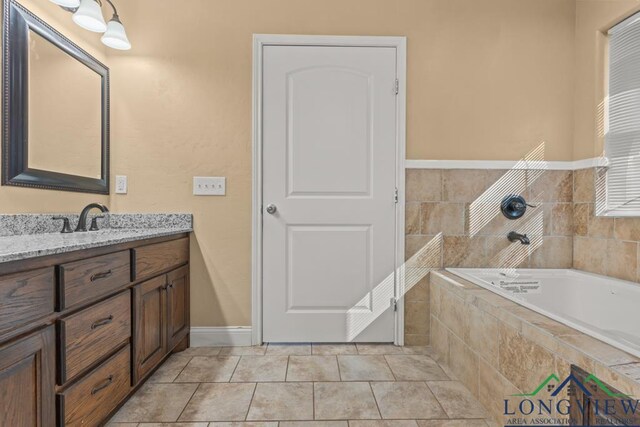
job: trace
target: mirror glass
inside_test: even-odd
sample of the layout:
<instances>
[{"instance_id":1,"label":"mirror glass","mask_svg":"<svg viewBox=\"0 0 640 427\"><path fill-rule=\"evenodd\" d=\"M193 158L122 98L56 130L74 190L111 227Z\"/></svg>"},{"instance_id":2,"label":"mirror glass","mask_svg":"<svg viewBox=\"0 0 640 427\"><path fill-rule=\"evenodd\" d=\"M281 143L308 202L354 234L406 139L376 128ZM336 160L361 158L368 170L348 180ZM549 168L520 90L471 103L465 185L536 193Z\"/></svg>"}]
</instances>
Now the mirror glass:
<instances>
[{"instance_id":1,"label":"mirror glass","mask_svg":"<svg viewBox=\"0 0 640 427\"><path fill-rule=\"evenodd\" d=\"M29 30L28 71L28 164L30 168L98 179L101 177L102 111L101 94L102 76L32 30Z\"/></svg>"}]
</instances>

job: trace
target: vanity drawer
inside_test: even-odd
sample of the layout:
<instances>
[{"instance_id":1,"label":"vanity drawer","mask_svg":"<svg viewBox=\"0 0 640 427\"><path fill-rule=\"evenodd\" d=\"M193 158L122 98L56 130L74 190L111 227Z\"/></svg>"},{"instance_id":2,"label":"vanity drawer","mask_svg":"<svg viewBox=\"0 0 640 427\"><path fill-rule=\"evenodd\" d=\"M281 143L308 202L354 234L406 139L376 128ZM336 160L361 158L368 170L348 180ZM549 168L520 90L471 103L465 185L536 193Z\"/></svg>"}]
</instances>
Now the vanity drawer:
<instances>
[{"instance_id":1,"label":"vanity drawer","mask_svg":"<svg viewBox=\"0 0 640 427\"><path fill-rule=\"evenodd\" d=\"M0 335L10 330L27 324L32 321L42 318L54 312L55 288L55 277L53 267L41 269L4 276L0 276Z\"/></svg>"},{"instance_id":2,"label":"vanity drawer","mask_svg":"<svg viewBox=\"0 0 640 427\"><path fill-rule=\"evenodd\" d=\"M58 425L67 427L76 426L95 426L103 422L106 417L127 395L131 389L130 380L130 346L128 345L122 349L79 381L63 392L58 394L59 415L60 419Z\"/></svg>"},{"instance_id":3,"label":"vanity drawer","mask_svg":"<svg viewBox=\"0 0 640 427\"><path fill-rule=\"evenodd\" d=\"M107 300L90 307L59 321L60 341L60 357L59 384L63 384L81 372L125 342L131 335L131 292L127 290Z\"/></svg>"},{"instance_id":4,"label":"vanity drawer","mask_svg":"<svg viewBox=\"0 0 640 427\"><path fill-rule=\"evenodd\" d=\"M114 253L78 261L65 264L59 266L60 298L60 310L67 308L88 300L107 294L124 286L130 282L130 251L122 251Z\"/></svg>"},{"instance_id":5,"label":"vanity drawer","mask_svg":"<svg viewBox=\"0 0 640 427\"><path fill-rule=\"evenodd\" d=\"M142 279L183 264L188 263L189 253L189 238L183 238L181 239L144 246L133 249L134 275L136 280Z\"/></svg>"}]
</instances>

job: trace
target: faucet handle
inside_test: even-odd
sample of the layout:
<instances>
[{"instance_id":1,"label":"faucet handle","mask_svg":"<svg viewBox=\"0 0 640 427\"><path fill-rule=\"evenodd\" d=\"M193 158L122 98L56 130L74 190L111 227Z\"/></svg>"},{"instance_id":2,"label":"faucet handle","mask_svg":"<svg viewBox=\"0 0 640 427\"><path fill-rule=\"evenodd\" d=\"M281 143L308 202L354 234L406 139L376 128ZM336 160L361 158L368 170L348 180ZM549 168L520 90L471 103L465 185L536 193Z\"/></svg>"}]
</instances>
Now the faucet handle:
<instances>
[{"instance_id":1,"label":"faucet handle","mask_svg":"<svg viewBox=\"0 0 640 427\"><path fill-rule=\"evenodd\" d=\"M98 231L99 229L97 222L98 219L100 219L104 218L104 215L100 215L92 218L90 229L89 231Z\"/></svg>"},{"instance_id":2,"label":"faucet handle","mask_svg":"<svg viewBox=\"0 0 640 427\"><path fill-rule=\"evenodd\" d=\"M70 226L69 218L61 216L55 216L51 218L54 220L62 220L63 222L63 227L61 231L61 233L65 234L69 233L73 233L73 232Z\"/></svg>"}]
</instances>

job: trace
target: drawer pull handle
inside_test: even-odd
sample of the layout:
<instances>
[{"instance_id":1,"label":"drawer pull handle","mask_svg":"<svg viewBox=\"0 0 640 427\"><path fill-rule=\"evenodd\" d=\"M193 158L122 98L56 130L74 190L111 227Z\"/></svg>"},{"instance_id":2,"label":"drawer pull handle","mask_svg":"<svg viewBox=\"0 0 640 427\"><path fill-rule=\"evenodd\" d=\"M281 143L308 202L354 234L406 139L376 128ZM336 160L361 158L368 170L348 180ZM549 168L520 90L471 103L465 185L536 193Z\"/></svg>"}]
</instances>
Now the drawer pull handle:
<instances>
[{"instance_id":1,"label":"drawer pull handle","mask_svg":"<svg viewBox=\"0 0 640 427\"><path fill-rule=\"evenodd\" d=\"M100 320L95 321L91 326L92 331L93 330L101 326L107 325L108 324L112 322L114 318L112 314L108 317Z\"/></svg>"},{"instance_id":2,"label":"drawer pull handle","mask_svg":"<svg viewBox=\"0 0 640 427\"><path fill-rule=\"evenodd\" d=\"M91 392L91 396L96 394L110 385L113 381L113 375L108 376L103 382L93 388Z\"/></svg>"},{"instance_id":3,"label":"drawer pull handle","mask_svg":"<svg viewBox=\"0 0 640 427\"><path fill-rule=\"evenodd\" d=\"M107 271L94 274L90 277L90 281L93 282L102 279L110 277L113 274L111 269Z\"/></svg>"}]
</instances>

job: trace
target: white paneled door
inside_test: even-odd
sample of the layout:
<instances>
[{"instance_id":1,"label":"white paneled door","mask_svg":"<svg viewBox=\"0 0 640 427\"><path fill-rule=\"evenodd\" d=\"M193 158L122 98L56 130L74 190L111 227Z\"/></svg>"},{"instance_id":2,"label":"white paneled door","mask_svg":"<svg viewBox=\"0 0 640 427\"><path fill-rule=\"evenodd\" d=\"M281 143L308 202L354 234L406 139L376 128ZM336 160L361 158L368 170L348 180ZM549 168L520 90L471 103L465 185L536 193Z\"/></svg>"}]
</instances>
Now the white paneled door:
<instances>
[{"instance_id":1,"label":"white paneled door","mask_svg":"<svg viewBox=\"0 0 640 427\"><path fill-rule=\"evenodd\" d=\"M394 342L394 271L396 247L397 107L396 47L387 47L267 45L262 50L262 162L263 238L262 242L263 318L263 340L269 342Z\"/></svg>"}]
</instances>

